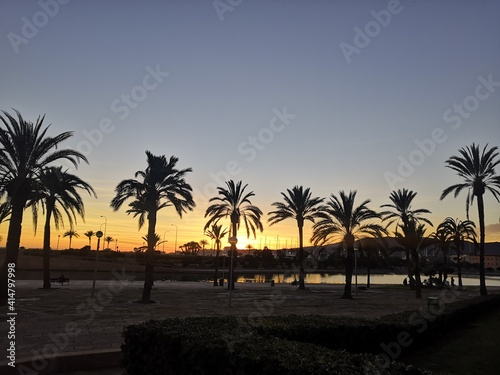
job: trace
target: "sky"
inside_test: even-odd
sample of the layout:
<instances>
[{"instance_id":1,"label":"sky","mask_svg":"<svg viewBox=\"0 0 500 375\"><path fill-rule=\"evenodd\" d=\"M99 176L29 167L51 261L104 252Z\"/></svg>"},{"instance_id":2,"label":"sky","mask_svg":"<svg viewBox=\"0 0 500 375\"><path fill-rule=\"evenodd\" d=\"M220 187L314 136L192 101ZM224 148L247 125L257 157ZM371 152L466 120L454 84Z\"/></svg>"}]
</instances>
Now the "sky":
<instances>
[{"instance_id":1,"label":"sky","mask_svg":"<svg viewBox=\"0 0 500 375\"><path fill-rule=\"evenodd\" d=\"M51 0L31 1L1 0L0 9L0 109L12 112L15 108L31 121L44 114L51 135L73 130L74 136L62 145L83 152L90 164L68 169L93 186L99 198L85 197L85 221L79 219L75 228L81 237L72 241L75 248L88 244L84 231L100 229L119 241L113 245L124 251L142 245L147 228L138 229L137 220L126 214L126 206L115 213L109 206L117 183L146 168L146 149L157 155L178 156L178 168L193 168L185 179L192 187L197 207L180 218L171 207L159 212L157 231L165 241L165 251L204 238L205 211L209 201L226 179L242 180L255 195L251 201L263 211L264 232L248 240L244 230L239 231L239 246L297 247L297 230L295 221L266 225L272 202L283 200L280 193L298 184L311 188L313 196L328 197L341 191L357 190L357 203L370 199L369 207L379 211L393 189L407 188L417 192L413 208L428 208L435 226L448 216L465 220L465 193L439 201L443 189L462 180L444 162L469 144L500 146L500 1L367 1L229 0L115 1ZM488 193L485 199L487 241L500 241L500 204ZM31 213L26 210L21 245L27 247L42 247L42 220L35 236L31 222ZM70 227L52 232L52 249L69 247L62 233ZM305 226L306 245L311 235L311 222ZM0 224L4 245L8 223ZM470 219L477 221L477 206L473 204Z\"/></svg>"}]
</instances>

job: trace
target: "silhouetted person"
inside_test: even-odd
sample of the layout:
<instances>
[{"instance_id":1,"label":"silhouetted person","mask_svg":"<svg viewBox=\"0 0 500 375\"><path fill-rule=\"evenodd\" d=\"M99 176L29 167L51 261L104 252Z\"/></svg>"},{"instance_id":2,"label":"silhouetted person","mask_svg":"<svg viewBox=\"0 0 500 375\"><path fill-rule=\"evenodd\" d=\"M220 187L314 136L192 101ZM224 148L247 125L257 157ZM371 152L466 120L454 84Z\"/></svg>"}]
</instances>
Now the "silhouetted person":
<instances>
[{"instance_id":1,"label":"silhouetted person","mask_svg":"<svg viewBox=\"0 0 500 375\"><path fill-rule=\"evenodd\" d=\"M454 288L455 286L455 282L454 277L451 277L451 287Z\"/></svg>"}]
</instances>

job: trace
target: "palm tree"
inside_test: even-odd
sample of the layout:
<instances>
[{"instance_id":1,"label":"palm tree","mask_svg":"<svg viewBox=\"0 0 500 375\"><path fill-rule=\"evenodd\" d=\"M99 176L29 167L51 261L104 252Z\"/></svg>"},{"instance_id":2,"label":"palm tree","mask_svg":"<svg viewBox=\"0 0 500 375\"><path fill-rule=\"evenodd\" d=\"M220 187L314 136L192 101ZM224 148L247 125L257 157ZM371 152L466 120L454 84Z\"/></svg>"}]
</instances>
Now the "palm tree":
<instances>
[{"instance_id":1,"label":"palm tree","mask_svg":"<svg viewBox=\"0 0 500 375\"><path fill-rule=\"evenodd\" d=\"M40 172L35 191L28 204L33 208L33 218L35 231L37 226L38 210L36 205L41 204L43 212L45 212L44 241L43 239L43 288L47 289L51 287L50 278L50 242L51 232L50 223L53 217L55 227L58 231L60 225L64 226L63 217L63 213L68 218L71 228L76 222L77 213L84 220L84 203L77 189L80 189L87 191L91 195L97 196L91 186L76 176L67 172L62 170L62 167L47 167ZM75 231L69 231L64 235L70 237L70 249L71 247L72 236L79 237Z\"/></svg>"},{"instance_id":2,"label":"palm tree","mask_svg":"<svg viewBox=\"0 0 500 375\"><path fill-rule=\"evenodd\" d=\"M305 276L304 264L303 232L304 222L307 220L314 223L314 219L317 218L324 198L311 197L311 193L309 188L304 189L303 186L294 186L291 190L287 188L287 194L281 193L285 203L281 202L275 202L271 204L277 209L268 213L270 216L268 220L271 226L283 220L291 218L296 220L299 233L299 263L300 267L299 274L299 288L304 290L305 286L304 282Z\"/></svg>"},{"instance_id":3,"label":"palm tree","mask_svg":"<svg viewBox=\"0 0 500 375\"><path fill-rule=\"evenodd\" d=\"M88 237L89 241L89 250L91 250L92 249L91 244L91 240L93 236L95 236L96 233L94 231L90 230L86 232L85 231L84 236Z\"/></svg>"},{"instance_id":4,"label":"palm tree","mask_svg":"<svg viewBox=\"0 0 500 375\"><path fill-rule=\"evenodd\" d=\"M446 282L448 274L448 264L447 257L449 250L451 239L447 231L443 227L443 223L440 223L437 228L436 231L431 234L430 238L432 238L441 251L443 255L443 266L441 270L440 268L439 275L439 279L442 283ZM441 275L443 276L441 280Z\"/></svg>"},{"instance_id":5,"label":"palm tree","mask_svg":"<svg viewBox=\"0 0 500 375\"><path fill-rule=\"evenodd\" d=\"M462 276L461 269L461 258L462 258L465 241L468 240L474 241L476 237L475 228L475 223L471 221L467 220L463 221L449 217L447 217L440 225L441 229L450 237L453 242L457 256L458 286L458 290L463 290Z\"/></svg>"},{"instance_id":6,"label":"palm tree","mask_svg":"<svg viewBox=\"0 0 500 375\"><path fill-rule=\"evenodd\" d=\"M346 267L346 278L344 292L342 298L352 299L351 289L354 260L354 244L356 240L360 240L366 237L378 237L388 232L380 225L371 221L381 219L381 215L367 207L371 200L366 200L356 207L355 204L356 191L350 191L348 195L343 191L340 191L338 197L332 194L330 199L318 214L319 221L313 225L313 234L311 240L317 245L322 245L333 240L340 239L342 240L347 250Z\"/></svg>"},{"instance_id":7,"label":"palm tree","mask_svg":"<svg viewBox=\"0 0 500 375\"><path fill-rule=\"evenodd\" d=\"M214 286L217 286L218 274L219 252L220 254L221 241L227 233L227 229L223 229L221 225L217 225L217 222L212 225L210 230L206 229L205 234L211 239L215 241L216 249L215 271L214 278Z\"/></svg>"},{"instance_id":8,"label":"palm tree","mask_svg":"<svg viewBox=\"0 0 500 375\"><path fill-rule=\"evenodd\" d=\"M466 207L467 219L469 219L469 207L473 202L475 196L477 200L480 234L480 242L479 246L480 254L479 268L480 274L480 296L486 296L487 292L485 279L484 260L485 227L484 214L484 192L489 191L499 203L500 201L500 176L496 175L495 168L500 162L498 156L497 147L489 148L486 144L481 153L479 145L473 144L459 150L460 156L452 156L446 162L446 167L455 171L465 182L453 185L443 190L440 199L442 200L449 194L454 191L454 198L464 189L468 190L466 201Z\"/></svg>"},{"instance_id":9,"label":"palm tree","mask_svg":"<svg viewBox=\"0 0 500 375\"><path fill-rule=\"evenodd\" d=\"M110 249L110 242L115 240L112 238L114 237L108 236L106 236L104 240L106 243L107 241L107 248Z\"/></svg>"},{"instance_id":10,"label":"palm tree","mask_svg":"<svg viewBox=\"0 0 500 375\"><path fill-rule=\"evenodd\" d=\"M237 231L240 225L240 221L243 220L247 233L247 237L250 237L250 230L255 238L256 228L263 232L263 226L261 222L262 211L257 207L251 204L250 198L256 195L252 192L244 193L248 185L242 186L242 180L236 183L232 180L226 182L227 189L222 187L217 187L219 196L210 198L209 202L218 202L209 206L206 210L205 217L210 217L203 230L207 230L213 223L217 223L220 219L230 217L231 223L231 237L237 239ZM228 288L234 289L234 264L233 260L236 249L236 244L231 243L231 263Z\"/></svg>"},{"instance_id":11,"label":"palm tree","mask_svg":"<svg viewBox=\"0 0 500 375\"><path fill-rule=\"evenodd\" d=\"M86 156L74 150L59 148L59 144L72 136L72 132L64 132L52 137L46 135L48 128L43 125L44 117L38 118L35 124L25 120L19 112L15 111L17 118L2 110L4 116L0 115L0 119L3 125L0 129L0 197L6 195L11 207L11 213L7 239L5 260L0 273L0 304L5 304L7 300L7 274L8 264L17 262L22 229L23 213L27 203L33 191L33 186L41 170L50 164L62 159L66 159L76 167L80 159L87 162Z\"/></svg>"},{"instance_id":12,"label":"palm tree","mask_svg":"<svg viewBox=\"0 0 500 375\"><path fill-rule=\"evenodd\" d=\"M153 239L153 244L154 242L153 249L156 250L157 246L167 241L162 241L160 235L156 233L155 232ZM145 242L149 244L149 237L147 233L146 235L141 238L145 241Z\"/></svg>"},{"instance_id":13,"label":"palm tree","mask_svg":"<svg viewBox=\"0 0 500 375\"><path fill-rule=\"evenodd\" d=\"M63 234L63 237L69 237L69 250L71 250L71 245L73 236L74 237L79 238L79 235L75 230L71 229L67 231Z\"/></svg>"},{"instance_id":14,"label":"palm tree","mask_svg":"<svg viewBox=\"0 0 500 375\"><path fill-rule=\"evenodd\" d=\"M201 240L200 240L199 244L200 244L202 248L203 256L205 255L205 246L208 245L208 241L204 239L203 239Z\"/></svg>"},{"instance_id":15,"label":"palm tree","mask_svg":"<svg viewBox=\"0 0 500 375\"><path fill-rule=\"evenodd\" d=\"M392 210L381 212L384 221L388 221L386 228L395 223L396 225L396 233L398 232L398 228L408 227L410 225L410 221L415 221L416 224L423 222L432 226L432 222L421 215L426 214L432 213L426 209L413 209L412 204L413 200L417 194L416 192L404 188L396 191L392 191L389 198L392 203L383 205L380 207L386 207ZM410 253L410 249L405 249L408 269L408 276L411 280L412 274L412 267Z\"/></svg>"},{"instance_id":16,"label":"palm tree","mask_svg":"<svg viewBox=\"0 0 500 375\"><path fill-rule=\"evenodd\" d=\"M1 223L8 220L11 211L10 204L9 202L4 202L0 203L0 223Z\"/></svg>"},{"instance_id":17,"label":"palm tree","mask_svg":"<svg viewBox=\"0 0 500 375\"><path fill-rule=\"evenodd\" d=\"M153 283L154 269L154 251L157 216L158 211L164 208L173 206L180 218L188 210L192 210L195 205L191 194L192 188L184 179L185 175L193 170L191 168L176 170L177 157L171 156L169 160L164 156L156 156L146 150L148 167L143 171L137 171L134 176L141 179L129 179L121 181L115 189L116 196L112 200L110 204L114 211L118 210L127 199L134 199L128 204L129 208L126 212L138 218L139 230L148 220L148 248L146 254L145 281L141 302L146 303L150 302L150 296Z\"/></svg>"}]
</instances>

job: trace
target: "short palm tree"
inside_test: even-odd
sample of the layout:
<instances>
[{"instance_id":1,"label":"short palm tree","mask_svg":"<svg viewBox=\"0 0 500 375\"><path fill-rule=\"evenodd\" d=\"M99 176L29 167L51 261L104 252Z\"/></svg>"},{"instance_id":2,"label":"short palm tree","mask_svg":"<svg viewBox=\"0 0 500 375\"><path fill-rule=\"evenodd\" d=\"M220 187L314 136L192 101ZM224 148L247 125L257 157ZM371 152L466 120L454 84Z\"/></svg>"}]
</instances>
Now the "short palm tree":
<instances>
[{"instance_id":1,"label":"short palm tree","mask_svg":"<svg viewBox=\"0 0 500 375\"><path fill-rule=\"evenodd\" d=\"M212 224L211 229L206 229L204 234L211 239L215 241L216 249L215 271L214 278L214 286L218 285L217 281L218 279L218 271L219 255L221 246L221 242L227 233L227 229L223 229L221 225L217 225L217 221L216 223Z\"/></svg>"},{"instance_id":2,"label":"short palm tree","mask_svg":"<svg viewBox=\"0 0 500 375\"><path fill-rule=\"evenodd\" d=\"M208 244L208 241L204 239L201 239L203 240L199 240L201 241L199 242L202 248L203 256L205 255L205 246L209 245Z\"/></svg>"},{"instance_id":3,"label":"short palm tree","mask_svg":"<svg viewBox=\"0 0 500 375\"><path fill-rule=\"evenodd\" d=\"M388 222L386 228L396 223L396 234L398 229L410 225L410 221L415 221L416 225L422 222L432 226L432 222L421 215L432 213L426 209L413 209L412 206L413 200L417 194L416 192L403 188L391 192L390 197L391 203L382 205L381 207L385 207L391 209L380 213L382 214L383 220ZM408 272L408 277L412 278L412 265L410 253L410 249L405 249L406 253Z\"/></svg>"},{"instance_id":4,"label":"short palm tree","mask_svg":"<svg viewBox=\"0 0 500 375\"><path fill-rule=\"evenodd\" d=\"M110 249L110 242L114 241L113 237L111 236L106 236L104 240L106 243L107 241L107 248Z\"/></svg>"},{"instance_id":5,"label":"short palm tree","mask_svg":"<svg viewBox=\"0 0 500 375\"><path fill-rule=\"evenodd\" d=\"M496 175L495 168L500 162L498 158L498 147L493 147L489 149L487 144L481 152L479 146L474 143L470 146L459 149L460 156L452 156L446 162L446 167L455 171L465 181L451 186L443 190L440 199L442 200L453 191L456 198L463 189L467 190L466 207L467 219L469 219L469 207L473 202L475 197L477 197L480 237L479 245L480 255L479 269L480 273L480 296L486 296L487 292L485 279L484 258L485 229L484 208L484 193L488 190L500 203L500 176Z\"/></svg>"},{"instance_id":6,"label":"short palm tree","mask_svg":"<svg viewBox=\"0 0 500 375\"><path fill-rule=\"evenodd\" d=\"M439 273L440 278L440 282L446 282L448 274L448 261L447 257L449 252L449 248L451 243L451 239L449 235L446 230L442 227L444 223L440 223L437 228L435 232L430 235L430 238L433 239L433 243L437 246L442 253L443 257L443 266ZM444 277L441 280L441 275Z\"/></svg>"},{"instance_id":7,"label":"short palm tree","mask_svg":"<svg viewBox=\"0 0 500 375\"><path fill-rule=\"evenodd\" d=\"M304 281L305 277L304 262L303 233L304 222L307 220L313 223L315 218L317 218L324 198L315 197L311 197L312 194L309 188L304 189L303 186L294 186L291 190L287 188L287 193L281 193L284 202L275 202L271 204L277 209L268 213L270 216L268 220L271 226L286 219L294 219L297 223L299 235L299 288L304 290L305 286Z\"/></svg>"},{"instance_id":8,"label":"short palm tree","mask_svg":"<svg viewBox=\"0 0 500 375\"><path fill-rule=\"evenodd\" d=\"M471 221L467 220L463 221L449 217L448 217L440 224L439 228L447 234L452 241L457 255L458 286L458 290L463 290L461 267L462 262L461 260L463 253L464 245L466 240L475 241L476 237L475 228L475 223Z\"/></svg>"},{"instance_id":9,"label":"short palm tree","mask_svg":"<svg viewBox=\"0 0 500 375\"><path fill-rule=\"evenodd\" d=\"M79 238L79 235L75 230L71 229L69 230L67 230L63 235L63 237L69 237L69 250L71 250L72 238L74 237Z\"/></svg>"},{"instance_id":10,"label":"short palm tree","mask_svg":"<svg viewBox=\"0 0 500 375\"><path fill-rule=\"evenodd\" d=\"M192 172L191 168L177 170L176 165L179 159L172 155L168 161L164 155L156 156L146 150L147 162L147 168L143 171L137 171L134 177L140 179L129 179L121 181L115 189L116 196L111 200L111 206L116 212L127 199L134 199L129 204L129 209L125 212L138 218L139 230L148 220L148 246L146 258L145 277L144 287L141 302L146 303L150 302L150 295L153 284L154 270L154 252L157 217L158 211L164 208L173 206L180 218L187 210L191 211L196 206L191 193L192 188L184 179L187 173Z\"/></svg>"},{"instance_id":11,"label":"short palm tree","mask_svg":"<svg viewBox=\"0 0 500 375\"><path fill-rule=\"evenodd\" d=\"M373 222L373 220L380 220L382 215L368 208L369 200L363 201L359 206L355 206L356 191L350 191L348 195L344 191L340 191L338 196L332 194L330 199L318 214L318 220L313 227L313 234L311 240L317 245L325 244L334 240L342 240L347 251L345 286L342 298L352 299L351 288L352 290L352 279L354 264L354 244L356 240L360 240L366 237L379 237L387 232L381 225Z\"/></svg>"},{"instance_id":12,"label":"short palm tree","mask_svg":"<svg viewBox=\"0 0 500 375\"><path fill-rule=\"evenodd\" d=\"M217 223L220 219L229 217L231 224L231 238L237 238L237 231L240 225L241 219L244 222L248 238L251 231L255 239L256 229L263 231L263 226L261 222L262 211L251 203L250 198L256 195L253 192L253 191L246 193L247 183L242 187L242 181L235 182L231 180L226 182L227 188L219 187L217 189L219 195L210 199L209 202L217 202L206 208L205 217L210 217L204 227L205 231L213 224ZM234 264L233 260L236 249L236 244L231 244L231 254L230 281L228 284L228 288L234 289Z\"/></svg>"},{"instance_id":13,"label":"short palm tree","mask_svg":"<svg viewBox=\"0 0 500 375\"><path fill-rule=\"evenodd\" d=\"M89 250L93 249L92 248L91 245L91 241L92 237L96 235L96 233L94 231L90 230L86 232L85 231L84 236L86 236L89 240Z\"/></svg>"},{"instance_id":14,"label":"short palm tree","mask_svg":"<svg viewBox=\"0 0 500 375\"><path fill-rule=\"evenodd\" d=\"M405 249L409 252L413 263L413 267L411 271L410 281L412 276L415 276L415 282L416 298L418 299L422 298L421 287L420 270L419 253L420 249L425 247L429 243L425 237L425 232L426 230L424 224L418 223L415 219L411 218L405 223L401 223L397 226L402 230L395 232L396 241Z\"/></svg>"},{"instance_id":15,"label":"short palm tree","mask_svg":"<svg viewBox=\"0 0 500 375\"><path fill-rule=\"evenodd\" d=\"M52 137L47 135L48 126L43 126L44 117L39 117L34 124L24 119L19 112L15 111L17 118L2 110L0 129L0 197L6 195L11 207L11 213L7 239L5 260L0 273L0 304L4 305L7 301L7 267L9 263L17 263L22 226L23 214L26 205L32 194L37 177L43 168L59 160L66 159L76 167L79 160L87 161L84 155L74 150L59 148L60 144L72 136L72 132L64 132Z\"/></svg>"},{"instance_id":16,"label":"short palm tree","mask_svg":"<svg viewBox=\"0 0 500 375\"><path fill-rule=\"evenodd\" d=\"M47 289L51 287L50 278L50 254L51 220L54 219L55 228L58 230L60 225L64 226L63 215L67 217L72 228L75 223L77 215L84 219L84 205L83 200L78 191L81 189L96 197L94 190L89 184L72 174L62 170L62 167L49 167L42 170L38 177L36 188L28 204L32 206L33 210L33 218L35 231L37 226L38 211L37 206L40 204L45 215L44 237L43 244L43 288ZM77 233L73 230L66 232L70 239L70 249L72 236L78 237Z\"/></svg>"},{"instance_id":17,"label":"short palm tree","mask_svg":"<svg viewBox=\"0 0 500 375\"><path fill-rule=\"evenodd\" d=\"M153 249L156 250L157 246L158 246L165 242L166 241L162 241L160 235L156 233L155 232L153 239L153 244L154 242ZM145 242L149 244L149 237L147 233L146 235L141 238L145 241Z\"/></svg>"}]
</instances>

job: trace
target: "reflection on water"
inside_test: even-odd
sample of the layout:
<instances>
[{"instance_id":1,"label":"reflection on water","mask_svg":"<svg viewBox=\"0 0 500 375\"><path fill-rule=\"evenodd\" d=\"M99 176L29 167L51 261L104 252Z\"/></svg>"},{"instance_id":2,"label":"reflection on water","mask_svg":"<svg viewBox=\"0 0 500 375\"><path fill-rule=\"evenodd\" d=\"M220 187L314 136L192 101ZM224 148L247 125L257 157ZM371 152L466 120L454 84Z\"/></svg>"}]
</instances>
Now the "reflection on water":
<instances>
[{"instance_id":1,"label":"reflection on water","mask_svg":"<svg viewBox=\"0 0 500 375\"><path fill-rule=\"evenodd\" d=\"M261 274L239 276L236 282L253 282L260 283L269 282L273 280L277 283L290 283L294 281L294 279L298 279L298 275L289 273L287 274L271 274L267 275ZM311 284L344 284L345 280L345 276L342 274L336 274L321 273L317 274L307 274L305 280L306 283ZM370 284L402 284L405 277L404 275L386 274L376 274L370 276ZM479 278L462 277L463 285L478 286L479 284ZM496 276L486 277L486 284L492 286L500 286L500 277ZM367 280L366 275L358 275L358 285L366 284ZM452 275L455 279L455 283L458 283L458 276ZM353 285L355 282L355 276L353 276ZM422 280L426 279L423 275Z\"/></svg>"}]
</instances>

